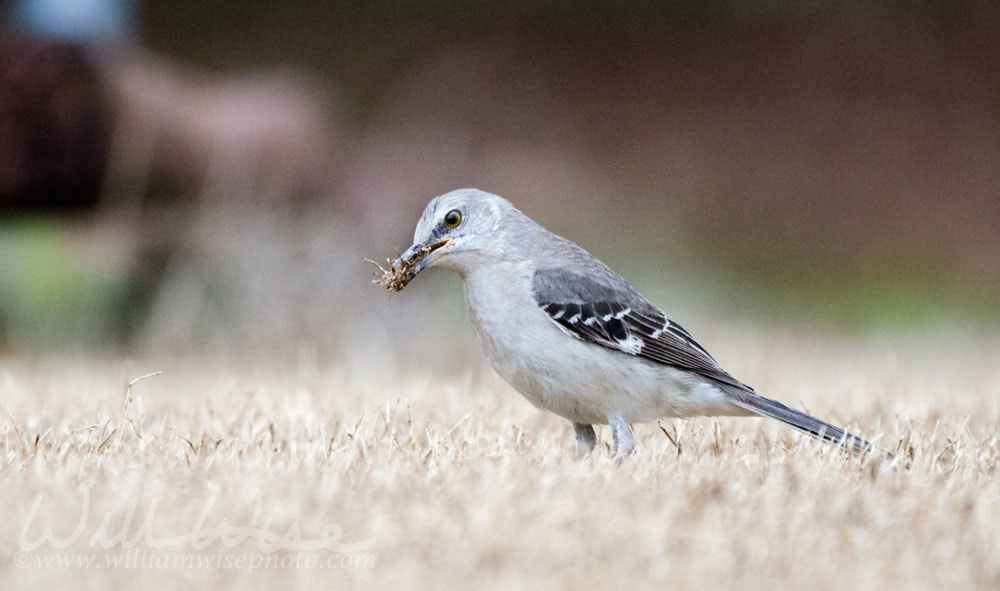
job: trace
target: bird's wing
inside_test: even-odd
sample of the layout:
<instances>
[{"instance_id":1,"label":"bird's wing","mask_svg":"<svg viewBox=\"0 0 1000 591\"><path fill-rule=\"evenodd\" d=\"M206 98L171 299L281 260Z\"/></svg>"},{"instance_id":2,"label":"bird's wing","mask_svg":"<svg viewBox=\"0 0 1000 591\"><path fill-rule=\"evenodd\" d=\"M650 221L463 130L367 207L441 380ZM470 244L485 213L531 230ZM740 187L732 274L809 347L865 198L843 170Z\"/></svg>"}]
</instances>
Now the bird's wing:
<instances>
[{"instance_id":1,"label":"bird's wing","mask_svg":"<svg viewBox=\"0 0 1000 591\"><path fill-rule=\"evenodd\" d=\"M694 372L711 379L747 391L753 390L725 372L704 348L683 328L646 300L621 278L604 276L603 281L559 269L540 269L535 272L532 285L534 300L556 325L575 338L629 354Z\"/></svg>"},{"instance_id":2,"label":"bird's wing","mask_svg":"<svg viewBox=\"0 0 1000 591\"><path fill-rule=\"evenodd\" d=\"M880 450L864 439L778 402L759 395L723 370L702 346L683 328L646 300L625 281L600 263L592 262L587 268L587 276L560 269L542 269L535 272L532 283L534 300L556 325L575 338L629 354L694 372L718 383L735 404L751 412L780 421L814 437L835 443L856 453L866 453L875 449L892 461L893 454Z\"/></svg>"}]
</instances>

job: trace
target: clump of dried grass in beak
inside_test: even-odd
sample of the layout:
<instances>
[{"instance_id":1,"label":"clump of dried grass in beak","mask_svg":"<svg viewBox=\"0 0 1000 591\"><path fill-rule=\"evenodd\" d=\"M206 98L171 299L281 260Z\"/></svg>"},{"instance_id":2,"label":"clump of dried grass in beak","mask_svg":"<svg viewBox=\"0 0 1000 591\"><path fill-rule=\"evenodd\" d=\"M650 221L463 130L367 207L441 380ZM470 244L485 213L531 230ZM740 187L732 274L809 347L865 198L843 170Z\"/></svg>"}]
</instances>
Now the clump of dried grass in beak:
<instances>
[{"instance_id":1,"label":"clump of dried grass in beak","mask_svg":"<svg viewBox=\"0 0 1000 591\"><path fill-rule=\"evenodd\" d=\"M430 245L424 245L414 244L409 248L394 261L387 258L388 269L384 268L378 263L370 259L364 259L377 267L378 272L372 272L376 278L372 282L391 292L398 292L403 290L408 284L430 261L429 255L450 242L451 238L447 238Z\"/></svg>"}]
</instances>

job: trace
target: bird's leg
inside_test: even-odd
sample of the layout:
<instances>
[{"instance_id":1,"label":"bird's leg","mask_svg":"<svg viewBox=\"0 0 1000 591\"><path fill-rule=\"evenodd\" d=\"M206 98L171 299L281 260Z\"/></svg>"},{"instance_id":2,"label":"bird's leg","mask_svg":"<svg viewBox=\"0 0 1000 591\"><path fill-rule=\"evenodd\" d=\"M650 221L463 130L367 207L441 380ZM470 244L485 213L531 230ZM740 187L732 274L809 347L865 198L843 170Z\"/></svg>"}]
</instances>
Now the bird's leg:
<instances>
[{"instance_id":1,"label":"bird's leg","mask_svg":"<svg viewBox=\"0 0 1000 591\"><path fill-rule=\"evenodd\" d=\"M619 457L631 454L635 447L635 441L632 431L630 427L623 417L619 416L609 416L608 419L612 432L614 444L614 454Z\"/></svg>"},{"instance_id":2,"label":"bird's leg","mask_svg":"<svg viewBox=\"0 0 1000 591\"><path fill-rule=\"evenodd\" d=\"M573 422L575 432L577 445L576 454L578 458L582 458L589 454L596 445L597 441L595 432L592 426L588 424Z\"/></svg>"}]
</instances>

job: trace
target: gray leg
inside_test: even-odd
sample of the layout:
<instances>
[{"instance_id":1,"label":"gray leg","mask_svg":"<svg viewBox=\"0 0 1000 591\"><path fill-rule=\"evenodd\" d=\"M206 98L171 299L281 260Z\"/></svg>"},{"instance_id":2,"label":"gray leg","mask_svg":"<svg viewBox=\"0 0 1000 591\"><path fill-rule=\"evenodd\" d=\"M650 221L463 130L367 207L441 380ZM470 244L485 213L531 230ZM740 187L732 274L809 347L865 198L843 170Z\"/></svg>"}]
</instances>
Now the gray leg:
<instances>
[{"instance_id":1,"label":"gray leg","mask_svg":"<svg viewBox=\"0 0 1000 591\"><path fill-rule=\"evenodd\" d=\"M634 450L635 444L634 437L630 427L623 417L619 416L608 417L611 428L614 442L614 454L620 457L630 454Z\"/></svg>"},{"instance_id":2,"label":"gray leg","mask_svg":"<svg viewBox=\"0 0 1000 591\"><path fill-rule=\"evenodd\" d=\"M577 457L582 458L589 454L596 445L597 440L595 432L592 426L588 424L573 422L575 432L577 445Z\"/></svg>"}]
</instances>

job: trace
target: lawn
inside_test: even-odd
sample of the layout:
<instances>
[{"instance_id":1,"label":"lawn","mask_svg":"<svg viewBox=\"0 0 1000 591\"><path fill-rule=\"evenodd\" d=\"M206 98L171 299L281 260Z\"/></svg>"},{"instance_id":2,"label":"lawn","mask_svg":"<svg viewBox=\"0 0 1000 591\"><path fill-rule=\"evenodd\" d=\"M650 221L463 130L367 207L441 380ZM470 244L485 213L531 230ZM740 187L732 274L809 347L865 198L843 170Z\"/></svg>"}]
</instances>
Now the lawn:
<instances>
[{"instance_id":1,"label":"lawn","mask_svg":"<svg viewBox=\"0 0 1000 591\"><path fill-rule=\"evenodd\" d=\"M462 363L454 366L442 356L419 360L392 357L362 363L303 349L271 359L230 357L60 358L0 357L0 398L3 402L2 506L0 584L2 588L392 588L629 588L994 589L1000 587L1000 476L1000 348L970 337L937 335L896 341L856 339L817 342L804 336L735 330L715 346L724 365L764 393L840 424L846 424L913 461L910 469L850 455L762 419L663 420L660 425L636 425L637 451L619 463L609 456L607 426L600 429L601 445L591 457L577 461L569 423L534 409L487 369L476 351L457 354Z\"/></svg>"}]
</instances>

